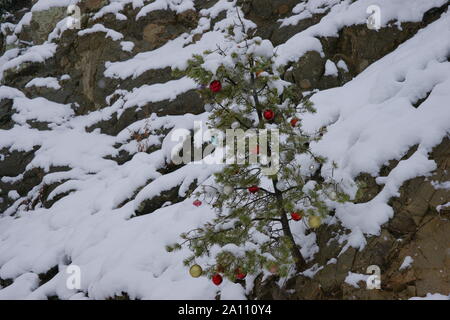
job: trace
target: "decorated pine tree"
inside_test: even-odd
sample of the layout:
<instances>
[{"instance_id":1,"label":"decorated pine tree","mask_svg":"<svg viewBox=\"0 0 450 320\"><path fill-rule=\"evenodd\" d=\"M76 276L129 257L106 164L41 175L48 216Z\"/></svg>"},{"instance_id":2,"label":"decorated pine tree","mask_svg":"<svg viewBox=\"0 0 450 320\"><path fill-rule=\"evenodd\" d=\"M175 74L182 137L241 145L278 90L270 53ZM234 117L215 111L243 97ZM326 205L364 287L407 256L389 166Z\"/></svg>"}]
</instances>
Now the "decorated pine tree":
<instances>
[{"instance_id":1,"label":"decorated pine tree","mask_svg":"<svg viewBox=\"0 0 450 320\"><path fill-rule=\"evenodd\" d=\"M211 276L215 285L222 282L222 274L232 280L243 279L248 274L257 274L264 269L285 277L290 270L302 271L307 266L291 229L292 224L303 223L309 229L319 228L323 219L331 213L330 204L334 201L346 201L347 196L339 191L334 181L324 181L318 173L325 159L314 155L310 149L310 143L319 139L322 133L306 134L302 129L302 115L315 110L310 102L299 98L293 85L281 79L282 70L275 67L275 52L270 41L255 37L243 22L230 28L226 44L216 50L193 56L186 69L177 73L186 75L198 82L200 92L210 110L209 127L218 131L220 143L215 142L221 149L226 150L223 170L215 175L213 184L203 186L196 196L195 206L209 203L216 211L216 218L199 228L182 234L182 242L168 247L169 251L186 246L192 250L192 254L185 262L194 278L204 274ZM200 267L195 261L200 257L208 257L211 263ZM238 148L239 144L246 146L245 151ZM235 144L230 142L230 137L237 140Z\"/></svg>"}]
</instances>

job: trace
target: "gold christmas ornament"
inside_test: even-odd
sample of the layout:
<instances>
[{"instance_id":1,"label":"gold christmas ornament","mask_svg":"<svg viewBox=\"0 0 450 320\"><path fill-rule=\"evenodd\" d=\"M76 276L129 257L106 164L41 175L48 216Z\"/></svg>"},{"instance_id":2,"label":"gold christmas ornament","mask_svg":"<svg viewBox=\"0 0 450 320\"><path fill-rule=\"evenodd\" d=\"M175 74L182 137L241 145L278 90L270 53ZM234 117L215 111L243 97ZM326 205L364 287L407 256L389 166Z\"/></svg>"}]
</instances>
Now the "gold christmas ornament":
<instances>
[{"instance_id":1,"label":"gold christmas ornament","mask_svg":"<svg viewBox=\"0 0 450 320\"><path fill-rule=\"evenodd\" d=\"M196 264L192 266L191 267L189 271L190 275L194 278L197 278L201 276L203 272L202 267Z\"/></svg>"},{"instance_id":2,"label":"gold christmas ornament","mask_svg":"<svg viewBox=\"0 0 450 320\"><path fill-rule=\"evenodd\" d=\"M322 221L321 217L317 216L310 216L308 220L308 223L311 228L316 229L320 227Z\"/></svg>"}]
</instances>

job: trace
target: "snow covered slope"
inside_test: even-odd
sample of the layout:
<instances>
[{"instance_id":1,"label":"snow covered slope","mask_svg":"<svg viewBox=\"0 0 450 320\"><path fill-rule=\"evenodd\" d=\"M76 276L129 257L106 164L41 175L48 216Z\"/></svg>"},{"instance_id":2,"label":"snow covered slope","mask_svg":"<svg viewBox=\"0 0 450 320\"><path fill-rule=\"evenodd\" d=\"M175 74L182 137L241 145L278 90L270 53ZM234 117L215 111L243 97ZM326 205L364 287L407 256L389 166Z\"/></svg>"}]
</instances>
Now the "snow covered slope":
<instances>
[{"instance_id":1,"label":"snow covered slope","mask_svg":"<svg viewBox=\"0 0 450 320\"><path fill-rule=\"evenodd\" d=\"M1 25L10 31L4 41L9 47L0 58L0 101L11 102L11 126L0 129L0 149L6 150L0 161L6 160L11 152L35 152L23 171L14 176L4 175L1 179L3 185L18 189L27 172L39 169L43 177L27 192L9 192L9 198L0 200L8 204L0 216L0 293L0 299L16 298L41 299L56 296L61 299L103 299L126 294L131 299L214 299L218 290L206 278L192 279L182 262L189 252L168 253L164 247L177 241L181 233L205 223L213 217L213 210L206 206L194 207L192 198L184 199L193 184L205 182L220 166L193 163L167 171L171 148L170 133L179 128L193 130L195 121L207 121L208 113L165 114L159 110L130 122L116 135L103 133L99 122L118 121L129 109L133 113L145 106L174 101L197 87L189 78L165 79L128 88L116 87L104 97L103 107L80 113L75 99L59 103L38 94L31 95L26 89L58 90L71 80L60 73L40 75L26 81L26 85L13 87L12 74L33 63L50 63L65 44L66 20L60 20L43 44L22 43L18 37L24 27L30 24L31 18L28 13L15 25ZM348 192L357 194L356 177L361 173L370 173L382 187L381 192L368 202L339 206L329 224L342 224L349 232L340 236L344 251L350 247L363 249L367 236L380 234L380 229L395 213L388 200L399 195L399 189L406 180L430 174L437 167L427 154L450 133L450 12L446 12L392 52L371 65L351 81L342 86L314 93L311 98L318 112L302 120L304 127L312 132L327 127L322 140L311 147L329 160L320 173L325 177L332 175L342 182ZM236 1L219 0L208 8L198 9L194 0L171 1L113 0L89 14L89 25L82 30L71 34L72 43L99 34L112 44L127 49L114 61L106 61L101 77L104 82L113 81L125 85L156 70L185 66L188 57L225 43L224 30L237 19ZM318 23L299 32L277 48L279 66L296 61L308 52L314 50L324 55L321 37L338 37L342 27L364 24L371 1L310 1L295 6L292 13L279 22L285 25L294 25L315 14L324 14ZM134 49L133 37L113 29L114 24L129 19L130 9L136 21L161 10L182 14L194 10L198 11L197 26L172 38L156 49L126 52ZM447 0L378 0L382 11L381 28L393 23L418 22L428 10L446 4ZM220 288L222 299L244 299L252 289L253 277L246 277L247 289L226 279ZM302 252L311 262L319 250L314 233L307 234L304 227L295 227L297 242L305 248ZM175 188L179 203L166 202L150 213L137 215L143 205ZM65 270L71 264L79 266L81 271L81 286L79 290L69 290L66 285L69 274ZM38 0L31 11L38 12L79 2ZM387 176L379 177L381 168L391 160L401 160L413 145L418 147L411 156L401 161ZM123 151L130 155L126 162L116 161ZM43 282L43 275L56 266L48 280ZM100 91L102 82L93 83ZM135 139L136 133L144 138Z\"/></svg>"}]
</instances>

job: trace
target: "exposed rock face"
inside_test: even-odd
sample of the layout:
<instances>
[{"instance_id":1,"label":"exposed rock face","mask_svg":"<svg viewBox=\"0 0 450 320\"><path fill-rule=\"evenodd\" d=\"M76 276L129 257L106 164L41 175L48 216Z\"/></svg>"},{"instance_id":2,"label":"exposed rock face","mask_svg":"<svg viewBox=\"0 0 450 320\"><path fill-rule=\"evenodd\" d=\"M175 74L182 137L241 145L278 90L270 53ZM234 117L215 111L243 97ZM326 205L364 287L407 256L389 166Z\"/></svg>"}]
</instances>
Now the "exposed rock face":
<instances>
[{"instance_id":1,"label":"exposed rock face","mask_svg":"<svg viewBox=\"0 0 450 320\"><path fill-rule=\"evenodd\" d=\"M33 12L32 21L31 19L30 28L31 36L35 44L42 44L46 40L48 36L54 29L57 23L65 17L67 13L67 7L54 7L44 11L37 11Z\"/></svg>"},{"instance_id":2,"label":"exposed rock face","mask_svg":"<svg viewBox=\"0 0 450 320\"><path fill-rule=\"evenodd\" d=\"M106 1L104 0L89 0L85 1L85 8L89 11L96 11L103 7L104 4L105 6Z\"/></svg>"},{"instance_id":3,"label":"exposed rock face","mask_svg":"<svg viewBox=\"0 0 450 320\"><path fill-rule=\"evenodd\" d=\"M312 51L307 53L287 71L285 76L287 80L296 83L301 91L309 91L313 89L318 89L322 90L339 86L349 81L373 63L394 50L402 43L409 39L422 28L439 18L442 13L447 9L447 5L442 7L433 9L426 13L422 21L415 23L403 23L401 31L395 26L386 27L378 31L368 29L365 25L356 25L348 27L344 27L340 32L339 37L322 38L321 41L325 55L322 57L318 52ZM344 62L348 70L338 68L339 73L337 77L332 77L324 75L325 71L325 64L328 59L337 64L340 60ZM289 34L288 28L294 28L292 26L279 28L280 32L284 31ZM302 30L297 24L294 34ZM276 42L276 36L272 34L271 39ZM312 17L311 24L316 23ZM303 28L310 27L307 23Z\"/></svg>"},{"instance_id":4,"label":"exposed rock face","mask_svg":"<svg viewBox=\"0 0 450 320\"><path fill-rule=\"evenodd\" d=\"M432 291L450 295L450 209L443 207L438 213L435 208L450 201L450 190L436 188L430 181L450 182L450 140L446 139L433 150L431 158L436 161L437 167L432 176L412 179L402 186L400 196L390 200L396 214L383 228L379 236L370 238L364 250L360 251L350 248L340 255L343 246L332 239L332 233L345 232L337 227L333 230L322 228L317 232L318 243L322 249L310 264L324 267L312 278L296 275L279 288L275 276L262 282L259 277L249 298L267 299L405 299L414 296L423 296ZM137 19L138 10L127 4L123 13L130 19L124 21L116 20L113 14L107 14L94 22L88 19L89 15L96 12L105 5L105 0L87 0L80 4L83 11L82 27L87 28L99 23L124 35L124 41L134 42L134 47L131 52L123 50L119 41L114 41L101 32L78 37L77 30L66 30L59 40L59 45L54 57L42 63L27 63L4 74L3 84L22 89L28 98L43 97L51 101L71 105L77 115L84 115L109 107L122 96L116 92L167 81L174 80L170 67L149 70L139 75L125 79L108 78L104 76L107 63L126 60L137 54L159 48L168 42L197 27L200 10L211 6L216 1L196 1L196 9L178 13L171 10L159 10ZM369 30L363 25L344 27L337 37L321 38L324 55L312 50L285 68L284 79L293 83L305 94L316 89L322 90L343 85L362 72L371 64L393 51L401 44L415 35L420 29L434 21L447 9L447 5L429 11L420 22L402 24L402 29L393 26L376 31ZM317 23L326 13L314 14L296 24L282 27L278 20L288 16L299 0L243 0L238 1L247 17L258 25L257 34L272 41L276 45L283 43L295 34ZM195 90L190 90L173 99L147 103L131 107L120 113L114 111L109 118L100 119L86 129L90 132L99 129L103 134L115 136L129 125L154 113L160 116L168 115L199 114L204 111L203 102ZM69 171L69 167L52 167L48 170L27 168L39 147L27 152L0 150L0 176L10 178L7 182L0 181L0 212L6 211L14 202L7 194L12 190L25 197L48 173ZM61 7L33 13L31 24L23 29L18 38L38 44L43 44L54 27L66 14L66 8ZM366 290L365 282L360 282L358 289L344 282L349 272L365 274L369 265L377 265L381 268L382 290ZM136 215L150 214L168 202L176 203L186 198L179 195L177 186L143 202L136 210ZM43 186L37 198L29 199L28 205L32 207L39 204L48 209L59 199L69 194L70 190L49 200L48 195L64 180ZM69 75L68 79L59 81L64 84L59 91L44 87L23 88L34 77L59 77ZM371 175L363 174L358 178L365 184L357 201L365 202L371 199L381 190ZM0 129L11 129L14 125L12 99L0 100ZM338 68L338 76L325 76L325 65L327 60L344 62L348 69ZM120 164L127 163L133 156L122 150L118 154L109 158ZM411 266L401 270L399 269L407 256L413 259ZM0 34L0 55L6 49L5 38ZM48 130L47 123L33 123L40 130ZM391 163L382 170L386 175L397 163ZM176 169L168 164L162 173L169 173ZM8 286L11 281L0 278L0 286ZM24 12L17 12L15 19L19 21ZM193 38L194 43L202 38L200 34ZM328 262L339 255L334 264Z\"/></svg>"},{"instance_id":5,"label":"exposed rock face","mask_svg":"<svg viewBox=\"0 0 450 320\"><path fill-rule=\"evenodd\" d=\"M154 49L159 47L164 44L169 40L176 38L180 34L185 31L190 27L195 27L198 19L196 11L190 10L177 15L168 13L164 11L158 11L153 14L154 17L144 19L152 21L146 25L143 30L143 39L146 43L148 48Z\"/></svg>"}]
</instances>

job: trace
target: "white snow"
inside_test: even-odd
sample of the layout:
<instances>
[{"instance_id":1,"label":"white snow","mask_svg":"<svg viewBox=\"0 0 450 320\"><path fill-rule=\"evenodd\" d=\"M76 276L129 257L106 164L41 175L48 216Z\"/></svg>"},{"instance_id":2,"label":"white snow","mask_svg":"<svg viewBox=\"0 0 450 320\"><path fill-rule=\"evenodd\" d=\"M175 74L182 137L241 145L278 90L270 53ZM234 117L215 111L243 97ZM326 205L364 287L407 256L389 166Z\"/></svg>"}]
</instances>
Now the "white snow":
<instances>
[{"instance_id":1,"label":"white snow","mask_svg":"<svg viewBox=\"0 0 450 320\"><path fill-rule=\"evenodd\" d=\"M209 9L205 9L201 11L202 17L199 22L199 27L191 33L192 35L184 34L173 40L169 41L161 47L151 51L137 54L129 60L110 63L106 63L105 76L113 78L125 79L129 77L136 78L148 70L161 69L168 67L182 69L187 66L187 60L191 58L193 54L200 54L208 50L216 50L218 46L224 48L228 45L224 33L230 25L234 26L238 20L236 9L232 6L235 1L229 2L225 0L221 0ZM193 34L207 30L214 15L226 10L226 18L215 25L214 30L204 33L201 39L192 45ZM266 53L272 47L267 41L263 41L260 51ZM190 0L185 0L180 4L180 8L189 7ZM149 4L149 6L165 3L170 0L162 0ZM256 25L248 20L243 20L247 27ZM235 32L239 32L240 28L236 28ZM243 16L242 11L239 15Z\"/></svg>"},{"instance_id":2,"label":"white snow","mask_svg":"<svg viewBox=\"0 0 450 320\"><path fill-rule=\"evenodd\" d=\"M170 9L178 13L181 13L187 10L194 9L194 1L190 0L156 0L146 5L139 12L136 17L138 19L145 16L149 13L153 11L160 10L166 10Z\"/></svg>"},{"instance_id":3,"label":"white snow","mask_svg":"<svg viewBox=\"0 0 450 320\"><path fill-rule=\"evenodd\" d=\"M400 160L412 146L418 145L417 151L409 158L401 161L397 167L386 177L377 178L377 183L385 185L383 189L371 202L357 204L338 205L336 214L344 226L357 233L378 234L382 224L392 217L393 210L387 203L390 198L398 195L398 189L404 181L422 175L428 175L436 166L435 162L428 159L428 153L449 133L450 113L447 102L450 97L447 89L450 85L450 63L446 60L450 49L450 23L449 14L445 13L443 17L423 30L392 53L376 62L346 85L317 93L312 98L318 113L311 115L305 115L303 119L303 129L313 132L324 126L328 126L327 132L321 141L312 145L312 150L328 158L328 162L322 169L322 175L342 182L342 186L351 194L356 192L356 185L354 179L359 173L366 172L376 177L381 167L392 159ZM431 91L429 98L417 108L412 105L425 94ZM339 166L336 170L332 170L332 160ZM362 247L364 243L356 241Z\"/></svg>"},{"instance_id":4,"label":"white snow","mask_svg":"<svg viewBox=\"0 0 450 320\"><path fill-rule=\"evenodd\" d=\"M67 7L70 5L78 4L79 0L38 0L33 6L30 11L44 11L49 9L53 7Z\"/></svg>"},{"instance_id":5,"label":"white snow","mask_svg":"<svg viewBox=\"0 0 450 320\"><path fill-rule=\"evenodd\" d=\"M346 65L345 61L341 60L339 60L337 64L337 67L345 71L345 72L349 72L349 70L347 64Z\"/></svg>"},{"instance_id":6,"label":"white snow","mask_svg":"<svg viewBox=\"0 0 450 320\"><path fill-rule=\"evenodd\" d=\"M64 299L101 299L127 292L131 298L152 299L214 299L217 289L207 278L192 279L182 261L189 253L186 249L168 254L164 246L179 240L179 235L212 219L215 213L208 206L194 207L190 198L178 203L166 204L150 214L136 217L135 211L144 201L179 186L179 195L183 197L192 181L203 182L220 167L196 162L164 175L158 171L169 161L174 142L170 140L176 129L193 130L193 121L206 121L208 114L159 117L155 114L134 123L115 136L103 134L100 129L88 132L86 128L101 121L121 116L125 109L172 99L197 87L190 79L181 79L147 85L129 90L117 90L118 99L102 109L77 117L70 104L60 104L41 98L28 99L20 90L0 85L0 99L13 99L15 126L9 130L0 130L0 148L27 151L40 147L25 170L40 167L47 172L42 181L23 198L10 191L10 199L17 199L0 217L0 278L14 280L13 285L0 289L0 299L15 298L45 299L52 294ZM366 203L336 205L336 217L326 223L340 223L350 231L336 239L345 247L364 248L367 234L376 235L393 214L389 199L396 196L403 182L417 176L430 174L437 166L427 155L450 131L450 111L448 107L450 82L450 13L445 15L373 65L344 86L315 93L312 98L318 113L302 116L303 129L313 132L327 125L328 130L321 141L312 145L313 150L329 159L320 172L325 178L340 181L347 192L354 195L356 191L355 179L362 171L373 175L383 189L374 199ZM235 1L220 0L209 9L202 10L198 27L155 50L137 54L128 60L106 63L105 76L118 79L136 78L149 70L183 67L192 55L227 45L223 31L236 20ZM309 50L323 51L318 36L336 36L343 26L365 23L367 7L372 1L337 1L312 0L298 4L293 11L293 16L282 21L283 25L293 25L315 13L327 13L319 23L297 34L276 49L278 65L294 61ZM427 9L444 4L446 0L378 0L382 10L382 26L391 21L419 21ZM148 3L141 0L112 0L92 18L97 19L110 12L119 20L127 19L122 11L127 3L139 9L139 17L162 8L180 13L193 7L194 1L159 0ZM55 54L58 43L48 43L38 46L8 50L0 58L0 80L5 71L29 62L44 62ZM302 246L302 255L311 260L319 250L314 232L307 235L304 225L292 225L297 243ZM61 181L49 196L49 200L67 193L49 208L37 207L28 211L22 201L37 199L42 186ZM153 133L144 142L161 148L151 153L140 152L132 133L145 127ZM245 289L225 279L220 288L223 299L245 299ZM67 270L69 263L81 267L81 291L66 289ZM380 168L393 158L399 160L416 144L418 149L410 158L403 160L385 177L378 177ZM123 35L100 24L78 32L80 36L100 31L115 41L123 40ZM39 0L32 10L45 10L53 6L65 6L74 2L67 0ZM55 89L59 84L56 76L31 80L26 86L47 86ZM131 152L132 159L121 166L106 157L118 155L119 149ZM38 274L46 271L58 265L58 275L39 287ZM327 75L336 75L338 68L348 72L348 66L341 60L336 64L327 61ZM345 282L356 287L369 276L349 272ZM261 46L254 48L257 55L268 55L273 49L269 42L263 41ZM28 120L49 122L49 129L40 131L29 127ZM24 177L22 173L15 177L2 177L3 183L18 182ZM211 20L224 11L226 17L211 29ZM55 40L63 29L62 20L48 40ZM47 173L53 166L67 166L70 171ZM120 41L123 51L133 51L133 42ZM312 276L323 267L316 265L305 273ZM412 105L429 93L428 99L417 108ZM205 32L200 41L192 42L193 34ZM166 129L171 133L165 137L153 132ZM26 16L16 29L26 24L31 16ZM196 263L207 264L212 262L205 257ZM207 67L215 68L218 62L210 60ZM430 294L427 298L449 298ZM60 81L71 79L67 75L59 77ZM338 164L337 169L332 170L332 160ZM308 167L308 158L301 160ZM327 262L336 264L336 257Z\"/></svg>"},{"instance_id":7,"label":"white snow","mask_svg":"<svg viewBox=\"0 0 450 320\"><path fill-rule=\"evenodd\" d=\"M111 0L107 5L102 7L98 12L96 12L93 18L94 20L99 19L107 14L114 14L116 19L119 20L125 20L127 19L125 15L120 12L125 8L125 5L130 4L132 4L133 9L135 9L143 6L145 1L141 0Z\"/></svg>"},{"instance_id":8,"label":"white snow","mask_svg":"<svg viewBox=\"0 0 450 320\"><path fill-rule=\"evenodd\" d=\"M399 268L400 271L403 270L410 268L414 260L411 256L406 256L404 259L404 260Z\"/></svg>"},{"instance_id":9,"label":"white snow","mask_svg":"<svg viewBox=\"0 0 450 320\"><path fill-rule=\"evenodd\" d=\"M105 37L108 37L115 41L119 40L123 38L122 34L114 30L105 27L101 24L96 24L90 28L84 29L78 32L78 35L81 36L98 32L102 32L106 34Z\"/></svg>"},{"instance_id":10,"label":"white snow","mask_svg":"<svg viewBox=\"0 0 450 320\"><path fill-rule=\"evenodd\" d=\"M35 78L28 82L25 86L27 88L34 87L45 87L57 90L59 90L61 87L57 79L53 77L48 77L44 78Z\"/></svg>"},{"instance_id":11,"label":"white snow","mask_svg":"<svg viewBox=\"0 0 450 320\"><path fill-rule=\"evenodd\" d=\"M18 123L23 124L28 120L35 120L43 122L49 122L57 124L61 124L63 122L68 118L74 114L73 110L72 110L70 105L64 105L53 102L41 97L32 99L24 98L16 98L14 101L13 108L17 111L13 116L13 120Z\"/></svg>"},{"instance_id":12,"label":"white snow","mask_svg":"<svg viewBox=\"0 0 450 320\"><path fill-rule=\"evenodd\" d=\"M447 204L438 205L436 208L437 212L440 212L443 208L447 208L450 207L450 202L445 203Z\"/></svg>"},{"instance_id":13,"label":"white snow","mask_svg":"<svg viewBox=\"0 0 450 320\"><path fill-rule=\"evenodd\" d=\"M450 295L445 295L437 293L431 294L433 293L426 293L428 294L424 297L413 297L408 300L450 300Z\"/></svg>"},{"instance_id":14,"label":"white snow","mask_svg":"<svg viewBox=\"0 0 450 320\"><path fill-rule=\"evenodd\" d=\"M15 177L9 177L5 176L0 179L2 182L7 183L14 183L23 179L23 174L21 174Z\"/></svg>"},{"instance_id":15,"label":"white snow","mask_svg":"<svg viewBox=\"0 0 450 320\"><path fill-rule=\"evenodd\" d=\"M338 75L338 70L335 63L330 60L327 60L325 66L325 71L324 75L326 76L330 76L337 77Z\"/></svg>"},{"instance_id":16,"label":"white snow","mask_svg":"<svg viewBox=\"0 0 450 320\"><path fill-rule=\"evenodd\" d=\"M365 283L370 276L371 275L360 274L351 272L350 271L344 281L346 283L356 288L360 288L360 287L358 283L362 281Z\"/></svg>"},{"instance_id":17,"label":"white snow","mask_svg":"<svg viewBox=\"0 0 450 320\"><path fill-rule=\"evenodd\" d=\"M313 278L317 272L318 272L323 269L323 266L318 266L320 265L316 264L311 267L311 268L306 270L302 272L302 275L306 277Z\"/></svg>"},{"instance_id":18,"label":"white snow","mask_svg":"<svg viewBox=\"0 0 450 320\"><path fill-rule=\"evenodd\" d=\"M115 78L125 79L129 77L135 78L149 70L156 69L160 69L168 67L177 68L175 67L182 68L186 65L186 61L194 54L199 54L209 49L212 49L224 42L223 34L219 32L211 32L204 34L201 40L194 45L191 45L184 47L185 41L184 37L180 37L170 41L163 46L155 50L138 54L130 60L126 61L107 63L106 66L105 76Z\"/></svg>"},{"instance_id":19,"label":"white snow","mask_svg":"<svg viewBox=\"0 0 450 320\"><path fill-rule=\"evenodd\" d=\"M15 200L19 198L20 196L16 190L11 190L10 192L9 190L8 196L10 199Z\"/></svg>"},{"instance_id":20,"label":"white snow","mask_svg":"<svg viewBox=\"0 0 450 320\"><path fill-rule=\"evenodd\" d=\"M18 56L14 56L9 59L0 66L0 80L2 80L5 71L14 68L19 67L22 63L37 62L43 62L53 56L56 51L56 44L50 43L43 43L45 44L33 46L28 49L22 54Z\"/></svg>"},{"instance_id":21,"label":"white snow","mask_svg":"<svg viewBox=\"0 0 450 320\"><path fill-rule=\"evenodd\" d=\"M295 14L287 18L280 19L281 27L298 24L302 20L310 18L315 14L321 14L327 11L331 7L342 1L340 0L310 0L299 3L295 6L292 11Z\"/></svg>"},{"instance_id":22,"label":"white snow","mask_svg":"<svg viewBox=\"0 0 450 320\"><path fill-rule=\"evenodd\" d=\"M14 29L13 34L18 34L22 32L24 26L26 26L30 25L32 18L32 14L31 12L27 12L21 19Z\"/></svg>"},{"instance_id":23,"label":"white snow","mask_svg":"<svg viewBox=\"0 0 450 320\"><path fill-rule=\"evenodd\" d=\"M450 181L440 182L432 181L431 183L435 189L437 189L450 190Z\"/></svg>"},{"instance_id":24,"label":"white snow","mask_svg":"<svg viewBox=\"0 0 450 320\"><path fill-rule=\"evenodd\" d=\"M25 95L19 90L18 89L6 86L0 86L0 100L7 99L12 99L20 97L25 97Z\"/></svg>"},{"instance_id":25,"label":"white snow","mask_svg":"<svg viewBox=\"0 0 450 320\"><path fill-rule=\"evenodd\" d=\"M37 274L31 273L24 273L17 278L12 285L7 287L2 290L0 288L0 300L23 300L23 297L29 295L32 291L38 287L39 279Z\"/></svg>"},{"instance_id":26,"label":"white snow","mask_svg":"<svg viewBox=\"0 0 450 320\"><path fill-rule=\"evenodd\" d=\"M260 43L260 44L252 46L250 48L248 51L249 54L253 54L256 56L265 57L263 58L268 58L272 57L274 50L274 48L272 44L269 40L265 40L258 38L254 39L261 42Z\"/></svg>"},{"instance_id":27,"label":"white snow","mask_svg":"<svg viewBox=\"0 0 450 320\"><path fill-rule=\"evenodd\" d=\"M342 27L357 24L366 24L367 15L366 11L369 6L374 4L372 0L361 0L357 1L348 1L332 2L330 12L322 18L320 22L295 35L283 44L279 45L277 48L278 57L276 62L280 65L284 65L291 61L296 61L308 51L313 50L323 54L321 43L317 37L334 37L338 36L338 32ZM392 21L396 21L399 23L409 21L420 21L424 13L431 8L445 4L448 0L398 0L394 1L390 0L379 0L375 3L382 9L380 23L381 27L385 26ZM290 21L285 24L291 24L296 21ZM298 8L299 11L304 9Z\"/></svg>"},{"instance_id":28,"label":"white snow","mask_svg":"<svg viewBox=\"0 0 450 320\"><path fill-rule=\"evenodd\" d=\"M144 85L140 87L135 89L131 92L125 96L126 104L125 102L124 108L135 106L143 106L150 102L154 102L166 100L173 100L180 94L195 88L197 87L197 84L190 78L185 77L178 80L172 80L166 83L161 83L150 85Z\"/></svg>"},{"instance_id":29,"label":"white snow","mask_svg":"<svg viewBox=\"0 0 450 320\"><path fill-rule=\"evenodd\" d=\"M135 45L133 42L129 41L122 41L120 44L122 48L122 50L128 52L132 52L133 49Z\"/></svg>"},{"instance_id":30,"label":"white snow","mask_svg":"<svg viewBox=\"0 0 450 320\"><path fill-rule=\"evenodd\" d=\"M53 31L48 35L47 42L52 42L60 38L64 31L68 30L72 26L76 26L76 22L74 17L70 16L66 16L68 17L65 17L57 23Z\"/></svg>"}]
</instances>

